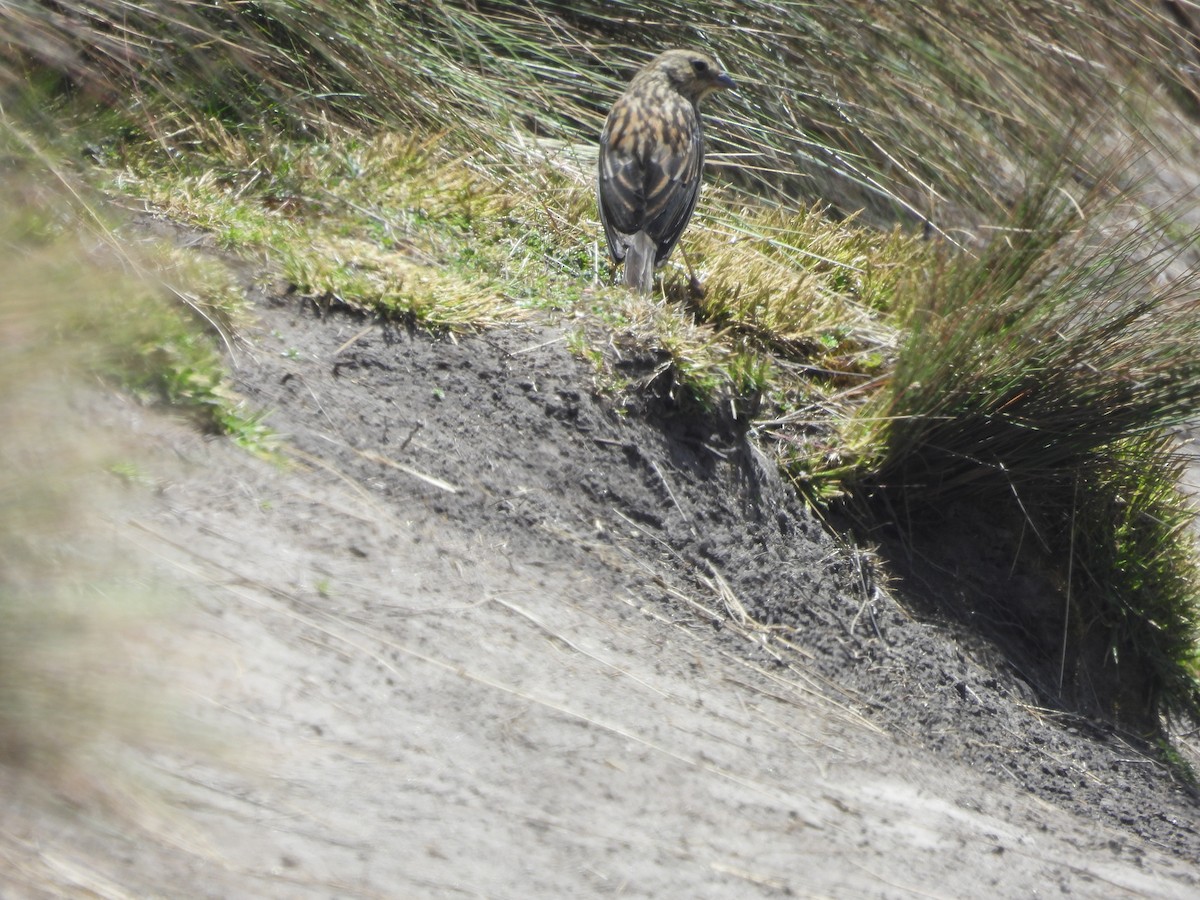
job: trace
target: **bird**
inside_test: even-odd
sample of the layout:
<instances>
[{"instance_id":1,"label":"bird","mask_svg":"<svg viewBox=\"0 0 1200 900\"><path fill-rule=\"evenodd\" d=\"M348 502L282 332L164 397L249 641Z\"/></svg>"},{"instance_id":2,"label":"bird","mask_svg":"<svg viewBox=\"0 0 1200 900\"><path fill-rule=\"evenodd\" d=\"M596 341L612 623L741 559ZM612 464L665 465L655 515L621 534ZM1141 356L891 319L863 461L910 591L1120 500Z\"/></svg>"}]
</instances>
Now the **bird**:
<instances>
[{"instance_id":1,"label":"bird","mask_svg":"<svg viewBox=\"0 0 1200 900\"><path fill-rule=\"evenodd\" d=\"M624 262L623 284L642 295L652 290L655 269L667 260L688 223L698 200L704 156L703 135L699 102L713 92L734 87L734 81L707 52L689 49L672 49L661 53L636 73L623 95L613 104L600 138L597 193L599 209L610 254L615 263Z\"/></svg>"}]
</instances>

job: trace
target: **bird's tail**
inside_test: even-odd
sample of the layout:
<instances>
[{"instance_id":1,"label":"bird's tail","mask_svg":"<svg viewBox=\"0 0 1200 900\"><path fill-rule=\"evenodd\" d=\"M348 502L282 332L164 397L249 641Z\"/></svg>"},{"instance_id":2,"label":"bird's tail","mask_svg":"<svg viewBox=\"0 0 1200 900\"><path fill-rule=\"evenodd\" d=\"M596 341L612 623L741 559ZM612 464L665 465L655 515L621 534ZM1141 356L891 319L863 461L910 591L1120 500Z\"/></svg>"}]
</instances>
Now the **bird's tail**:
<instances>
[{"instance_id":1,"label":"bird's tail","mask_svg":"<svg viewBox=\"0 0 1200 900\"><path fill-rule=\"evenodd\" d=\"M652 238L642 230L631 236L627 246L624 262L624 284L633 291L647 295L652 291L655 266L656 246Z\"/></svg>"}]
</instances>

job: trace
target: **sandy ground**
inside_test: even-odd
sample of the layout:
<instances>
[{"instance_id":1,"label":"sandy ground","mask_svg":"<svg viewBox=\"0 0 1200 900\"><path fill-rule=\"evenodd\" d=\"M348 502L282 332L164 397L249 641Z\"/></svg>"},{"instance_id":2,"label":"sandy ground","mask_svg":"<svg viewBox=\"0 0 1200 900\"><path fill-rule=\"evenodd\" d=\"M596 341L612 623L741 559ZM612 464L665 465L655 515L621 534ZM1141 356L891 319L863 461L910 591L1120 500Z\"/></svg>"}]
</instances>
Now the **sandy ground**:
<instances>
[{"instance_id":1,"label":"sandy ground","mask_svg":"<svg viewBox=\"0 0 1200 900\"><path fill-rule=\"evenodd\" d=\"M131 486L109 516L116 537L175 606L131 640L129 650L170 694L196 738L194 745L127 751L124 769L136 789L119 810L49 795L11 778L0 826L1 894L8 896L395 897L1200 896L1200 809L1194 796L1135 745L1091 722L1041 708L1017 674L956 629L916 615L865 579L862 568L809 517L734 430L653 404L619 415L591 394L588 375L553 328L519 328L453 341L383 328L335 311L322 318L297 297L258 297L262 324L237 358L240 387L295 447L293 466L276 467L116 397L91 412L144 456L153 487Z\"/></svg>"}]
</instances>

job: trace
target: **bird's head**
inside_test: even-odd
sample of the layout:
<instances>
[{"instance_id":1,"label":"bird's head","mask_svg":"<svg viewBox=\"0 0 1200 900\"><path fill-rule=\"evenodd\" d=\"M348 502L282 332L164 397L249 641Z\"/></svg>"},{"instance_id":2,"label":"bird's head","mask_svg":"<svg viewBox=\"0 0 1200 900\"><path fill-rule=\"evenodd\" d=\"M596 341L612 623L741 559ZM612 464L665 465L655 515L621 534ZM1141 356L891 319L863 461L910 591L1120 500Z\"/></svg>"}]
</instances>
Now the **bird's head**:
<instances>
[{"instance_id":1,"label":"bird's head","mask_svg":"<svg viewBox=\"0 0 1200 900\"><path fill-rule=\"evenodd\" d=\"M664 76L678 92L694 103L714 92L734 88L734 81L709 54L697 50L675 49L660 54L646 68L657 72Z\"/></svg>"}]
</instances>

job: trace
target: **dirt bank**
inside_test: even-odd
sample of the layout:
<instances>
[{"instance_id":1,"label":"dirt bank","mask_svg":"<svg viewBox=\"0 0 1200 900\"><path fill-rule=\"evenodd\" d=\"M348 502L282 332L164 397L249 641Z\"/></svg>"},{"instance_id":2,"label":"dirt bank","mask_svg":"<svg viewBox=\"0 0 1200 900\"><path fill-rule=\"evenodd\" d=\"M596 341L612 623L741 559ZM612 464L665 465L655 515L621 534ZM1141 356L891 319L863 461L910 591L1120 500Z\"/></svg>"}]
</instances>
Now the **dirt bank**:
<instances>
[{"instance_id":1,"label":"dirt bank","mask_svg":"<svg viewBox=\"0 0 1200 900\"><path fill-rule=\"evenodd\" d=\"M1037 708L1032 690L988 644L905 609L799 505L734 426L656 401L620 413L592 394L589 370L570 355L562 332L543 324L450 339L385 327L290 296L257 296L258 325L236 359L239 387L296 449L297 465L280 469L114 398L100 404L107 426L147 452L157 490L130 489L127 507L113 511L114 528L163 583L183 593L176 613L157 622L138 650L223 751L133 753L149 801L125 818L76 815L24 790L3 816L9 894L551 897L597 895L660 897L801 896L1194 896L1200 889L1200 808L1168 771L1118 736L1089 722ZM649 372L655 361L633 359L628 374Z\"/></svg>"}]
</instances>

